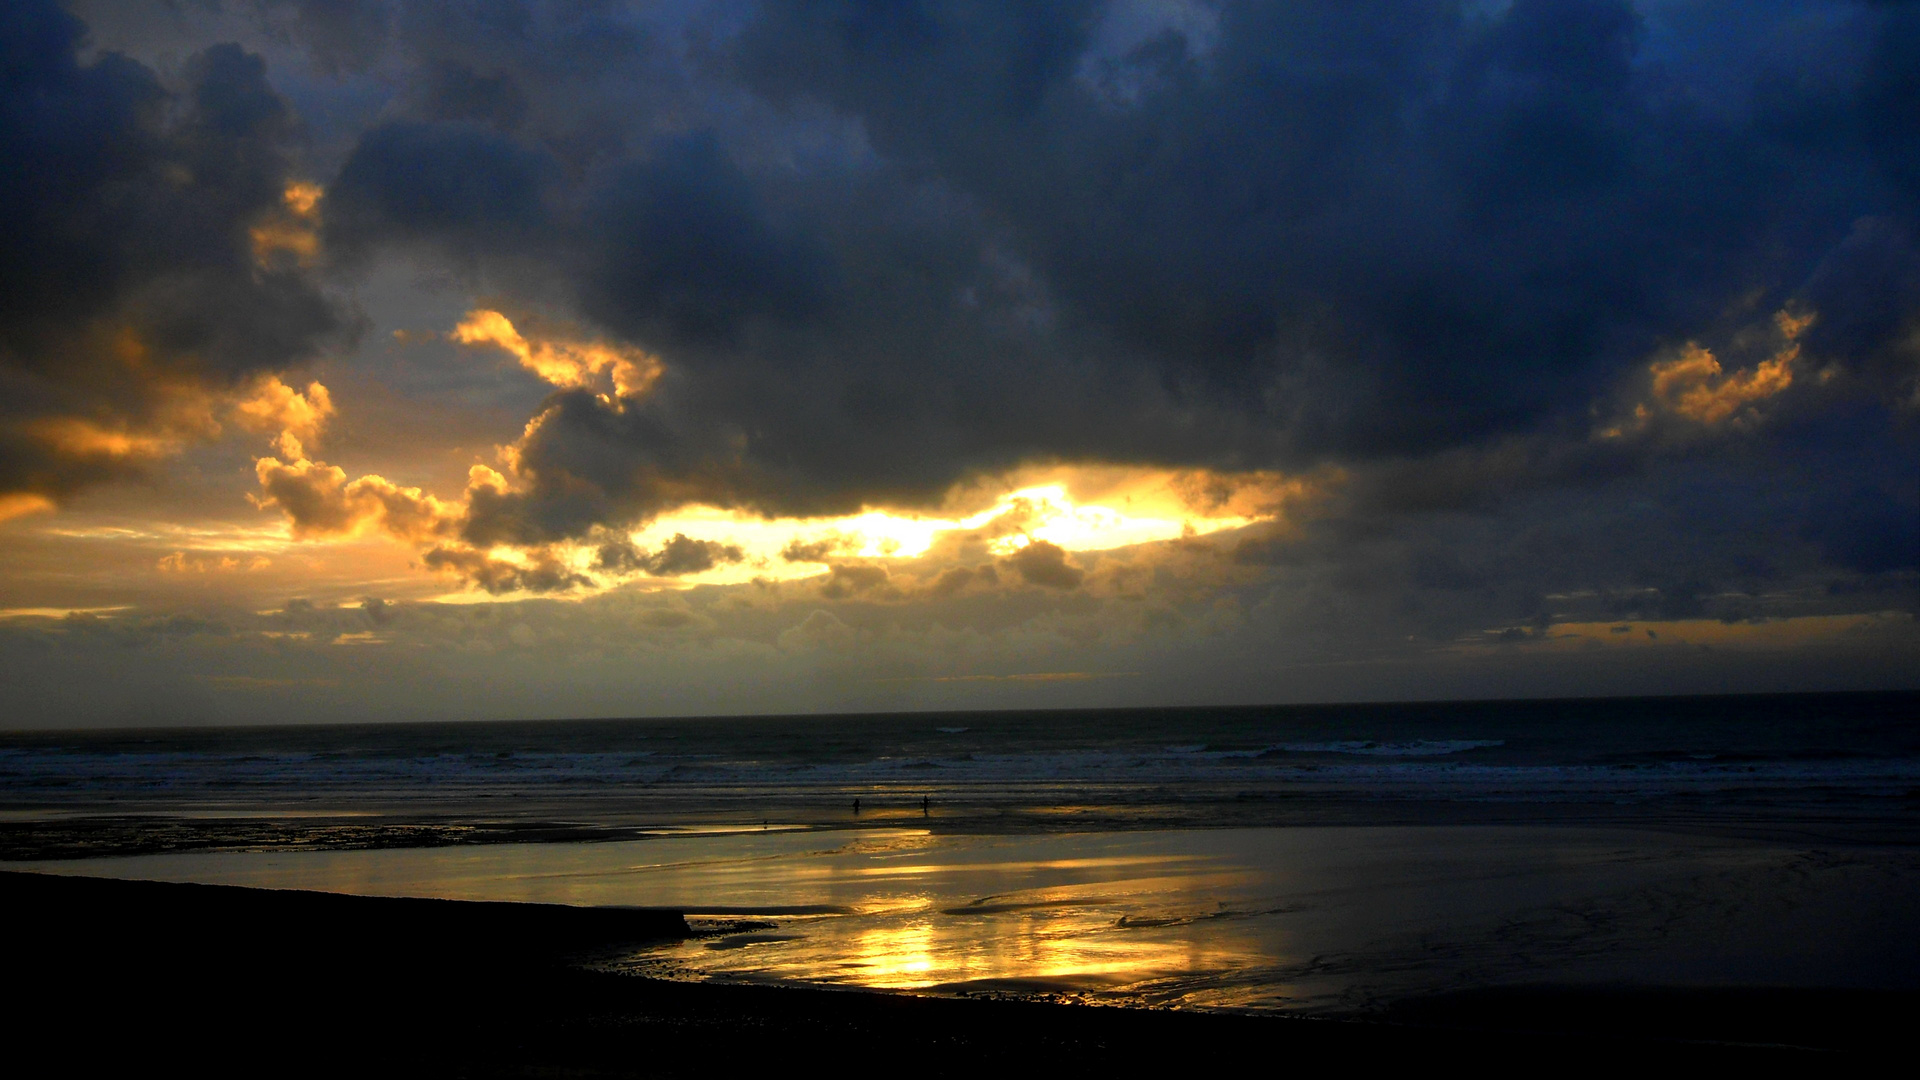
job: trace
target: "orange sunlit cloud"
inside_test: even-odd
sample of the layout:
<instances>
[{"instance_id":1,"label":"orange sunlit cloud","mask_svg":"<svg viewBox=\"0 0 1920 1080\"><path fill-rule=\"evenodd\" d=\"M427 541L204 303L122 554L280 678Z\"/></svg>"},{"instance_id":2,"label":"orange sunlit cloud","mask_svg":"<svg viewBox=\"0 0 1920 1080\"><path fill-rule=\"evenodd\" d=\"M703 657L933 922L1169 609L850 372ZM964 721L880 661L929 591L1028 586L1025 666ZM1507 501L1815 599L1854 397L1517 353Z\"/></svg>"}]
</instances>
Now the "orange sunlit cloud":
<instances>
[{"instance_id":1,"label":"orange sunlit cloud","mask_svg":"<svg viewBox=\"0 0 1920 1080\"><path fill-rule=\"evenodd\" d=\"M118 461L166 456L177 451L180 441L166 434L136 431L106 426L90 420L74 417L56 417L35 422L28 426L29 433L62 456L77 459L104 459Z\"/></svg>"},{"instance_id":2,"label":"orange sunlit cloud","mask_svg":"<svg viewBox=\"0 0 1920 1080\"><path fill-rule=\"evenodd\" d=\"M560 388L591 388L605 371L619 399L643 395L662 372L659 360L639 349L603 341L585 341L549 335L530 342L505 314L489 309L473 309L450 333L451 340L470 346L492 345L513 354L524 368Z\"/></svg>"},{"instance_id":3,"label":"orange sunlit cloud","mask_svg":"<svg viewBox=\"0 0 1920 1080\"><path fill-rule=\"evenodd\" d=\"M1763 362L1751 370L1726 374L1712 353L1690 343L1678 358L1652 365L1654 397L1675 413L1709 426L1725 420L1741 407L1784 391L1793 381L1792 364L1798 353L1797 346Z\"/></svg>"},{"instance_id":4,"label":"orange sunlit cloud","mask_svg":"<svg viewBox=\"0 0 1920 1080\"><path fill-rule=\"evenodd\" d=\"M476 507L515 492L521 475L519 448L546 422L550 408L530 419L520 441L496 448L506 474L476 463L460 496L446 500L372 474L350 481L343 469L309 457L305 444L333 413L332 399L317 381L300 393L270 378L235 410L251 431L280 426L275 456L257 460L258 506L283 510L297 540L385 533L420 549L422 565L497 594L520 589L572 591L649 578L694 584L809 578L841 559L917 559L944 542L973 542L984 555L1012 557L1031 546L1040 562L1058 553L1096 551L1203 535L1283 516L1288 507L1316 496L1329 481L1264 473L1233 474L1110 465L1031 465L993 480L980 477L954 488L940 513L909 513L881 506L834 518L768 518L745 509L705 505L689 490L686 503L636 527L597 529L592 537L531 546L472 547L461 537ZM633 347L522 328L496 309L474 308L447 335L460 344L501 348L548 383L563 388L591 388L606 378L614 391L599 396L612 405L645 391L663 370L657 359ZM692 561L665 557L674 545L727 554ZM1064 580L1079 572L1063 564L1054 574L1027 566L1026 580Z\"/></svg>"},{"instance_id":5,"label":"orange sunlit cloud","mask_svg":"<svg viewBox=\"0 0 1920 1080\"><path fill-rule=\"evenodd\" d=\"M43 496L25 493L0 493L0 522L27 515L52 511L55 507L51 500Z\"/></svg>"},{"instance_id":6,"label":"orange sunlit cloud","mask_svg":"<svg viewBox=\"0 0 1920 1080\"><path fill-rule=\"evenodd\" d=\"M324 193L322 188L316 184L296 181L288 184L283 194L283 201L291 212L302 217L312 217Z\"/></svg>"},{"instance_id":7,"label":"orange sunlit cloud","mask_svg":"<svg viewBox=\"0 0 1920 1080\"><path fill-rule=\"evenodd\" d=\"M196 376L157 369L147 343L134 330L123 328L113 333L107 350L116 363L145 387L147 400L136 415L50 415L21 422L12 430L34 443L51 459L98 469L138 471L224 433L223 420L248 432L276 432L281 451L296 459L304 456L303 442L316 440L336 411L328 389L317 380L298 390L273 373L261 374L235 387L210 386ZM63 492L57 484L49 489L0 492L0 520L59 508Z\"/></svg>"},{"instance_id":8,"label":"orange sunlit cloud","mask_svg":"<svg viewBox=\"0 0 1920 1080\"><path fill-rule=\"evenodd\" d=\"M310 265L318 258L320 247L318 232L319 206L325 191L318 185L305 182L291 182L282 192L282 207L249 231L255 261L266 267L279 255L287 255L300 265Z\"/></svg>"},{"instance_id":9,"label":"orange sunlit cloud","mask_svg":"<svg viewBox=\"0 0 1920 1080\"><path fill-rule=\"evenodd\" d=\"M1519 647L1557 651L1606 649L1635 650L1681 647L1722 647L1734 649L1786 650L1813 642L1912 622L1909 615L1899 612L1869 612L1865 613L1809 615L1751 621L1725 621L1718 619L1692 619L1640 622L1559 622L1543 633L1514 634L1510 631L1489 631L1485 639L1467 645L1471 649Z\"/></svg>"},{"instance_id":10,"label":"orange sunlit cloud","mask_svg":"<svg viewBox=\"0 0 1920 1080\"><path fill-rule=\"evenodd\" d=\"M497 499L516 488L510 476L476 463L459 498L446 500L371 473L352 480L342 468L309 458L304 441L317 435L334 412L331 396L318 381L297 392L277 378L267 378L235 405L236 420L253 431L281 427L273 456L256 460L257 506L281 510L296 541L384 535L419 548L425 568L458 577L488 592L593 590L633 579L655 578L681 585L787 580L819 576L824 568L845 558L899 560L923 557L942 543L964 538L991 556L1021 557L1030 546L1040 556L1103 550L1204 535L1282 516L1289 506L1315 497L1329 481L1264 473L1234 474L1105 465L1027 467L994 484L979 478L955 490L946 503L961 512L918 514L878 508L834 518L768 518L744 510L689 503L631 530L603 529L590 539L524 548L506 545L477 550L459 539L476 498ZM463 341L494 343L542 365L557 384L611 370L618 383L626 358L565 343L531 345L498 312L476 311L454 333ZM658 555L677 542L724 551L728 557L670 569ZM1065 579L1080 572L1064 565L1050 575L1023 565L1027 581ZM504 466L518 475L516 446L499 447ZM608 543L628 557L608 560Z\"/></svg>"},{"instance_id":11,"label":"orange sunlit cloud","mask_svg":"<svg viewBox=\"0 0 1920 1080\"><path fill-rule=\"evenodd\" d=\"M213 556L192 555L184 551L174 551L156 560L156 569L161 572L174 574L195 573L201 574L265 570L272 562L264 556L256 555L244 561L232 555Z\"/></svg>"},{"instance_id":12,"label":"orange sunlit cloud","mask_svg":"<svg viewBox=\"0 0 1920 1080\"><path fill-rule=\"evenodd\" d=\"M16 525L6 531L13 543L11 593L0 597L2 607L90 608L104 602L151 604L163 596L192 597L195 603L213 600L255 610L277 609L291 597L306 597L322 604L359 604L369 593L397 600L426 598L445 587L418 568L418 555L382 528L355 534L314 535L295 540L290 523L279 515L253 523L209 521L179 523L134 517L86 504L56 519ZM87 567L92 589L83 601L63 595L75 567Z\"/></svg>"},{"instance_id":13,"label":"orange sunlit cloud","mask_svg":"<svg viewBox=\"0 0 1920 1080\"><path fill-rule=\"evenodd\" d=\"M249 394L234 403L235 421L250 431L280 430L273 446L278 456L257 458L254 469L263 493L249 498L260 508L278 508L286 514L293 539L339 536L354 537L381 530L407 542L424 542L449 533L459 510L414 487L404 487L374 473L349 481L343 468L308 459L306 444L318 436L335 411L328 389L316 380L303 391L296 391L272 375L258 381Z\"/></svg>"},{"instance_id":14,"label":"orange sunlit cloud","mask_svg":"<svg viewBox=\"0 0 1920 1080\"><path fill-rule=\"evenodd\" d=\"M450 532L458 510L415 487L404 487L372 473L349 482L341 468L301 457L288 463L272 457L256 460L256 474L264 493L253 500L261 508L277 508L286 513L295 539L342 535L356 536L380 529L408 542L421 542Z\"/></svg>"},{"instance_id":15,"label":"orange sunlit cloud","mask_svg":"<svg viewBox=\"0 0 1920 1080\"><path fill-rule=\"evenodd\" d=\"M1797 340L1814 321L1814 314L1780 310L1772 317L1771 333L1779 343L1770 356L1748 369L1728 372L1713 352L1695 342L1687 342L1671 357L1650 363L1646 370L1651 382L1647 400L1636 404L1629 419L1600 430L1601 438L1616 439L1645 429L1659 415L1675 416L1707 428L1752 417L1755 406L1786 391L1794 382L1802 348Z\"/></svg>"},{"instance_id":16,"label":"orange sunlit cloud","mask_svg":"<svg viewBox=\"0 0 1920 1080\"><path fill-rule=\"evenodd\" d=\"M280 552L288 548L292 542L288 528L282 523L259 527L207 523L197 525L160 522L145 522L138 526L122 524L43 528L41 532L45 535L71 541L116 543L159 547L169 550L177 548L212 549L230 553Z\"/></svg>"},{"instance_id":17,"label":"orange sunlit cloud","mask_svg":"<svg viewBox=\"0 0 1920 1080\"><path fill-rule=\"evenodd\" d=\"M233 404L234 421L245 430L256 432L278 431L302 444L310 443L317 438L335 411L328 388L315 380L303 391L295 390L276 376L268 375L257 380L248 391Z\"/></svg>"}]
</instances>

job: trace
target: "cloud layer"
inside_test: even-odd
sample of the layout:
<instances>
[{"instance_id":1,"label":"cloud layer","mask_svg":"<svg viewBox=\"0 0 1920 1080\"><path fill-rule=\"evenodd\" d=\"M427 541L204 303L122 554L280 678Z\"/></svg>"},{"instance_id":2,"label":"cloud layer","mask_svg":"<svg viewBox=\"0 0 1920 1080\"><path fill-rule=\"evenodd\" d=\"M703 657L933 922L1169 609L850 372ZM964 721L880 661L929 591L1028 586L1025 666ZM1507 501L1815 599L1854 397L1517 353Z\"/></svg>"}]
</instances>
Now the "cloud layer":
<instances>
[{"instance_id":1,"label":"cloud layer","mask_svg":"<svg viewBox=\"0 0 1920 1080\"><path fill-rule=\"evenodd\" d=\"M1920 602L1920 6L1845 0L1713 5L1644 0L1365 0L1342 4L1156 0L625 3L621 0L231 0L195 5L25 0L0 17L0 520L41 523L144 481L194 474L241 512L284 523L284 554L155 541L136 560L169 589L280 579L290 561L369 544L491 596L564 595L612 612L624 591L704 597L634 615L632 627L853 677L945 678L1047 669L1155 670L1201 640L1245 661L1400 663L1408 651L1612 648L1614 625L1907 618ZM1059 483L1074 514L1014 497ZM324 601L406 592L386 582Z\"/></svg>"},{"instance_id":2,"label":"cloud layer","mask_svg":"<svg viewBox=\"0 0 1920 1080\"><path fill-rule=\"evenodd\" d=\"M846 513L870 504L934 506L955 482L1036 459L1152 463L1232 470L1419 458L1572 426L1665 353L1733 338L1781 310L1817 316L1802 346L1810 362L1843 375L1880 439L1914 410L1915 186L1909 150L1920 23L1903 7L1809 2L1716 21L1663 6L1522 0L1511 5L796 4L738 12L723 4L659 24L616 5L509 5L519 31L508 49L457 8L415 3L363 21L362 53L403 65L411 88L353 145L328 192L328 242L343 252L426 245L485 288L537 297L661 359L666 373L643 393L597 394L567 380L518 447L525 473L484 533L534 543L636 522L690 499L781 514ZM1764 370L1726 369L1714 386L1759 388ZM555 58L582 41L594 42L562 75Z\"/></svg>"},{"instance_id":3,"label":"cloud layer","mask_svg":"<svg viewBox=\"0 0 1920 1080\"><path fill-rule=\"evenodd\" d=\"M81 61L84 26L53 3L9 4L0 21L6 76L0 90L0 192L6 228L0 231L0 496L58 499L88 484L135 472L187 442L219 433L218 412L234 397L251 397L255 381L311 359L347 327L346 318L294 261L279 258L288 242L290 157L298 121L267 81L264 62L231 44L214 44L186 60L173 88L140 63L110 52Z\"/></svg>"}]
</instances>

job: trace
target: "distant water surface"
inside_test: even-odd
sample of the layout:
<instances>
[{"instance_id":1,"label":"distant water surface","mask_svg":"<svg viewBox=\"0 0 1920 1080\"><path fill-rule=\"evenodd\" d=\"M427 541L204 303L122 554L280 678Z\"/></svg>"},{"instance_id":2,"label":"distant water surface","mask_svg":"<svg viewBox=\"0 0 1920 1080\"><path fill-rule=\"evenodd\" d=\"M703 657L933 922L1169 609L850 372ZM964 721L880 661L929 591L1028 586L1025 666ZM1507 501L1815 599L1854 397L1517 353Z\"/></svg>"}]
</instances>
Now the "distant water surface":
<instances>
[{"instance_id":1,"label":"distant water surface","mask_svg":"<svg viewBox=\"0 0 1920 1080\"><path fill-rule=\"evenodd\" d=\"M1209 709L611 721L423 724L0 735L0 824L107 815L163 815L205 822L224 818L379 817L390 820L559 822L624 827L764 821L846 827L927 814L926 825L943 832L1452 820L1651 820L1677 827L1762 821L1896 823L1912 820L1920 791L1920 694L1862 694ZM360 843L349 828L307 833L305 843Z\"/></svg>"}]
</instances>

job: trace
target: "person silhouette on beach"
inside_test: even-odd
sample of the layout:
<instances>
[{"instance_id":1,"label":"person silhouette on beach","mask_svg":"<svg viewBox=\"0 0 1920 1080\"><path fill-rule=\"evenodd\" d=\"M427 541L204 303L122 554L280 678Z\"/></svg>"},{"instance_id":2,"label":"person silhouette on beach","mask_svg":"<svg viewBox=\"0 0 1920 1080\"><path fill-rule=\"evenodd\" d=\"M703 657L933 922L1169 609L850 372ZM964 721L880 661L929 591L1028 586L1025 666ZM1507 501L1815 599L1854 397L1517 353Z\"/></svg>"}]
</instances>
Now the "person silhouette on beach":
<instances>
[{"instance_id":1,"label":"person silhouette on beach","mask_svg":"<svg viewBox=\"0 0 1920 1080\"><path fill-rule=\"evenodd\" d=\"M923 817L930 816L930 797L927 796L923 796L922 805L923 813Z\"/></svg>"},{"instance_id":2,"label":"person silhouette on beach","mask_svg":"<svg viewBox=\"0 0 1920 1080\"><path fill-rule=\"evenodd\" d=\"M853 801L853 812L855 816L858 816L860 812L860 799L856 797Z\"/></svg>"}]
</instances>

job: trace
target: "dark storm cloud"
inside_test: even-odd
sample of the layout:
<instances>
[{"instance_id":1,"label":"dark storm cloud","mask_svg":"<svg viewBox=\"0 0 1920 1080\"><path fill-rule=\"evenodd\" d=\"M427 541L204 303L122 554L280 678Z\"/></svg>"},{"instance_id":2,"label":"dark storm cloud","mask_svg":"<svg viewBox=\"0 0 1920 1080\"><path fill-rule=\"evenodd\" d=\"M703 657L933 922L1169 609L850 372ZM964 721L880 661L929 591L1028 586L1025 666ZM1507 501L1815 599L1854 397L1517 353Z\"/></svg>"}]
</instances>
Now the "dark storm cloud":
<instances>
[{"instance_id":1,"label":"dark storm cloud","mask_svg":"<svg viewBox=\"0 0 1920 1080\"><path fill-rule=\"evenodd\" d=\"M527 109L527 97L513 78L502 74L484 75L459 62L447 62L435 66L427 71L424 110L435 119L477 121L502 130L512 130L524 120Z\"/></svg>"},{"instance_id":2,"label":"dark storm cloud","mask_svg":"<svg viewBox=\"0 0 1920 1080\"><path fill-rule=\"evenodd\" d=\"M654 552L644 551L625 538L603 543L597 550L595 564L597 569L619 573L644 572L654 576L667 577L703 572L724 564L739 563L745 556L740 546L692 538L682 533L677 533Z\"/></svg>"},{"instance_id":3,"label":"dark storm cloud","mask_svg":"<svg viewBox=\"0 0 1920 1080\"><path fill-rule=\"evenodd\" d=\"M1743 13L1735 30L1765 47L1714 51L1715 22L1649 16L1620 0L1522 0L1506 8L1435 3L1202 5L1127 33L1114 5L778 4L742 19L722 6L685 20L679 46L606 5L399 6L387 25L416 65L413 111L365 134L332 190L340 239L432 238L478 260L477 281L570 300L584 317L662 355L670 373L647 401L618 403L562 393L524 444L528 484L475 521L473 539L570 537L696 499L778 512L833 512L875 502L926 504L964 475L1046 457L1243 468L1385 458L1415 462L1512 440L1580 441L1590 409L1657 352L1796 302L1818 314L1806 351L1855 379L1876 442L1913 394L1916 19L1907 7L1808 3ZM1534 484L1642 467L1638 457L1557 446L1531 450ZM1886 490L1885 462L1853 461L1859 484Z\"/></svg>"},{"instance_id":4,"label":"dark storm cloud","mask_svg":"<svg viewBox=\"0 0 1920 1080\"><path fill-rule=\"evenodd\" d=\"M188 60L178 94L165 88L151 69L111 52L80 64L84 27L52 2L24 0L0 10L0 44L5 71L0 93L0 491L62 496L84 483L136 467L170 439L207 433L203 396L231 391L251 376L298 364L343 326L339 315L298 267L263 259L251 231L281 209L297 122L267 83L263 62L232 45L217 45Z\"/></svg>"},{"instance_id":5,"label":"dark storm cloud","mask_svg":"<svg viewBox=\"0 0 1920 1080\"><path fill-rule=\"evenodd\" d=\"M541 198L555 168L546 155L519 145L481 125L465 122L394 122L366 133L332 185L327 202L327 234L329 242L352 251L383 242L431 239L469 256L477 250L499 251L544 239L548 224Z\"/></svg>"},{"instance_id":6,"label":"dark storm cloud","mask_svg":"<svg viewBox=\"0 0 1920 1080\"><path fill-rule=\"evenodd\" d=\"M331 73L363 69L376 60L390 37L392 17L391 6L384 0L244 0L239 6L252 6L273 20L282 34L297 36L317 66Z\"/></svg>"},{"instance_id":7,"label":"dark storm cloud","mask_svg":"<svg viewBox=\"0 0 1920 1080\"><path fill-rule=\"evenodd\" d=\"M431 569L455 572L493 595L523 591L536 593L563 592L593 584L592 579L574 572L550 554L536 551L525 566L492 558L485 553L468 549L442 546L431 549L422 557L422 562Z\"/></svg>"},{"instance_id":8,"label":"dark storm cloud","mask_svg":"<svg viewBox=\"0 0 1920 1080\"><path fill-rule=\"evenodd\" d=\"M1915 243L1914 230L1920 223L1911 215L1865 217L1856 222L1843 240L1819 262L1802 292L1808 305L1822 314L1810 334L1809 347L1822 355L1844 358L1848 367L1883 397L1910 397L1920 388L1914 335L1920 331L1920 246ZM1913 128L1920 134L1920 121Z\"/></svg>"},{"instance_id":9,"label":"dark storm cloud","mask_svg":"<svg viewBox=\"0 0 1920 1080\"><path fill-rule=\"evenodd\" d=\"M326 244L332 257L441 251L479 294L520 298L659 354L668 372L640 399L557 392L522 441L512 488L476 488L463 539L541 545L699 501L786 515L933 504L956 480L1037 460L1132 462L1218 469L1348 467L1347 535L1388 536L1424 515L1476 512L1563 487L1612 498L1671 459L1730 454L1756 489L1784 479L1782 462L1819 458L1833 496L1769 502L1841 568L1907 568L1914 560L1870 539L1912 518L1920 180L1920 17L1911 6L1814 1L1707 9L1598 0L1317 4L713 3L661 8L612 3L260 3L268 24L324 70L379 72L393 92L326 186ZM1718 442L1663 421L1605 446L1593 434L1660 356L1698 339L1736 374L1755 362L1727 343L1785 307L1815 314L1797 383L1772 416ZM107 115L132 117L161 99L138 66L109 57L22 76L88 87ZM306 323L288 316L246 323L286 335L267 355L287 354ZM1245 545L1251 563L1296 562L1286 538ZM287 116L248 120L260 146L284 140ZM193 126L123 121L165 143ZM97 137L71 153L80 164L126 141ZM248 271L245 288L269 296L271 276Z\"/></svg>"},{"instance_id":10,"label":"dark storm cloud","mask_svg":"<svg viewBox=\"0 0 1920 1080\"><path fill-rule=\"evenodd\" d=\"M1065 550L1047 541L1035 540L1022 547L1004 561L1028 583L1049 588L1068 590L1078 588L1084 579L1084 572L1068 563Z\"/></svg>"},{"instance_id":11,"label":"dark storm cloud","mask_svg":"<svg viewBox=\"0 0 1920 1080\"><path fill-rule=\"evenodd\" d=\"M948 179L988 205L1069 309L1154 359L1168 379L1259 395L1251 410L1307 451L1422 451L1533 424L1544 414L1578 406L1663 335L1692 333L1744 289L1790 290L1863 210L1896 199L1873 177L1837 165L1810 183L1794 150L1690 107L1683 73L1635 66L1641 22L1625 3L1523 1L1490 23L1441 4L1252 5L1224 11L1217 49L1201 59L1183 51L1160 92L1124 109L1102 101L1073 76L1085 45L1088 13L1057 5L1044 18L1005 8L963 16L948 6L781 5L747 36L741 60L753 84L783 100L820 99L862 118L879 149ZM1123 64L1172 64L1170 45L1161 40L1120 58ZM1766 265L1780 241L1800 244L1798 267Z\"/></svg>"},{"instance_id":12,"label":"dark storm cloud","mask_svg":"<svg viewBox=\"0 0 1920 1080\"><path fill-rule=\"evenodd\" d=\"M757 315L798 321L818 311L831 272L820 252L775 232L744 173L728 158L710 132L659 143L647 158L619 170L599 193L588 214L594 246L588 274L587 308L612 327L637 339L669 344L693 342L729 334Z\"/></svg>"},{"instance_id":13,"label":"dark storm cloud","mask_svg":"<svg viewBox=\"0 0 1920 1080\"><path fill-rule=\"evenodd\" d=\"M887 585L890 575L883 565L833 564L819 594L827 599L841 599L881 589Z\"/></svg>"},{"instance_id":14,"label":"dark storm cloud","mask_svg":"<svg viewBox=\"0 0 1920 1080\"><path fill-rule=\"evenodd\" d=\"M1920 498L1915 498L1911 485L1901 494L1870 483L1860 483L1823 495L1807 518L1805 532L1836 565L1866 574L1913 568L1920 563Z\"/></svg>"},{"instance_id":15,"label":"dark storm cloud","mask_svg":"<svg viewBox=\"0 0 1920 1080\"><path fill-rule=\"evenodd\" d=\"M1859 117L1866 143L1885 171L1912 192L1920 191L1920 148L1913 135L1920 126L1920 14L1911 3L1882 5L1890 10L1886 23L1876 39L1873 55L1861 89Z\"/></svg>"}]
</instances>

